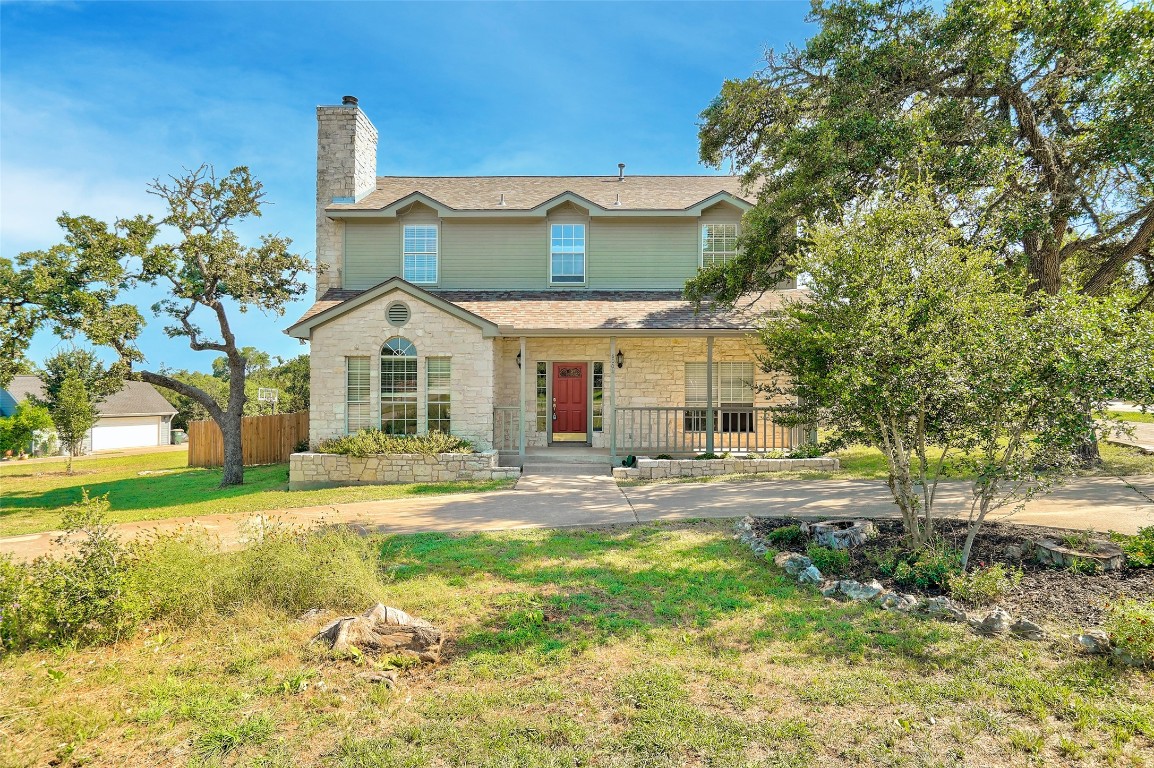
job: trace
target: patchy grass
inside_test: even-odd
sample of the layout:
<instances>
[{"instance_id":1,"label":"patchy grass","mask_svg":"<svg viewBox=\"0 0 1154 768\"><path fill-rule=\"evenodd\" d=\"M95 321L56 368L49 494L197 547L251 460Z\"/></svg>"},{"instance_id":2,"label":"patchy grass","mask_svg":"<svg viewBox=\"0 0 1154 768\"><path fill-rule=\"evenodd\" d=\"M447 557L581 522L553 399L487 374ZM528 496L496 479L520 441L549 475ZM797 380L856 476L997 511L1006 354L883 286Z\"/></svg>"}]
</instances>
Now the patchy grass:
<instances>
[{"instance_id":1,"label":"patchy grass","mask_svg":"<svg viewBox=\"0 0 1154 768\"><path fill-rule=\"evenodd\" d=\"M59 509L80 500L81 488L88 488L93 496L108 494L113 503L112 522L125 522L210 514L245 513L325 504L390 499L436 494L483 491L512 487L512 481L430 483L288 491L288 464L280 464L245 468L245 485L219 489L221 470L188 467L185 452L163 452L148 454L91 458L75 463L75 475L66 475L64 461L10 462L0 463L0 537L57 529L60 523Z\"/></svg>"},{"instance_id":2,"label":"patchy grass","mask_svg":"<svg viewBox=\"0 0 1154 768\"><path fill-rule=\"evenodd\" d=\"M1154 747L1154 677L1077 653L1068 642L1030 643L977 638L960 626L912 619L861 605L831 603L796 585L732 541L728 522L704 522L593 530L532 531L468 535L428 534L375 538L380 599L445 627L449 638L442 664L403 670L397 691L359 681L355 673L374 664L369 659L337 659L307 643L325 618L300 622L262 603L184 629L159 623L126 642L107 648L14 654L0 661L0 765L108 766L129 764L377 767L392 766L833 766L1066 764L1075 756L1086 765L1142 765Z\"/></svg>"}]
</instances>

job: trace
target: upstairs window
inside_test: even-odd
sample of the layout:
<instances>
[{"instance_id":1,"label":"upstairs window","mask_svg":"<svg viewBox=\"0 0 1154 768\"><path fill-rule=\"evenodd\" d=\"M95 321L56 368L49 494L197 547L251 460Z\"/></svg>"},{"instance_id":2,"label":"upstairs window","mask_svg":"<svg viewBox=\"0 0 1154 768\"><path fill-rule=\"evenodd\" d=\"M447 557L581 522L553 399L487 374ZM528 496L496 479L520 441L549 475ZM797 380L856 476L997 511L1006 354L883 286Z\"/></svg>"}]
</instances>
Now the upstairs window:
<instances>
[{"instance_id":1,"label":"upstairs window","mask_svg":"<svg viewBox=\"0 0 1154 768\"><path fill-rule=\"evenodd\" d=\"M552 224L551 228L550 245L550 282L556 284L583 284L585 280L585 250L586 228L584 224Z\"/></svg>"},{"instance_id":2,"label":"upstairs window","mask_svg":"<svg viewBox=\"0 0 1154 768\"><path fill-rule=\"evenodd\" d=\"M406 281L416 284L436 284L438 280L438 229L436 225L404 225L403 230L403 277Z\"/></svg>"},{"instance_id":3,"label":"upstairs window","mask_svg":"<svg viewBox=\"0 0 1154 768\"><path fill-rule=\"evenodd\" d=\"M737 224L703 224L701 238L701 267L706 268L723 263L731 259L736 255L737 241Z\"/></svg>"}]
</instances>

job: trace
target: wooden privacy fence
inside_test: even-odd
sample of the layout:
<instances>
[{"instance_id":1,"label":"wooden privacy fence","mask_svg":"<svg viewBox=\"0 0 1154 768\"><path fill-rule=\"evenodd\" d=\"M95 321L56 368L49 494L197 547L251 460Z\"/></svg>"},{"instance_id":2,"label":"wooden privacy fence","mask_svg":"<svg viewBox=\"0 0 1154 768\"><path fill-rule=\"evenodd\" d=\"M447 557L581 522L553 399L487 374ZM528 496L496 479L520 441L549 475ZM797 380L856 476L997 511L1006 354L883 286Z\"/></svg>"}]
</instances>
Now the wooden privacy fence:
<instances>
[{"instance_id":1,"label":"wooden privacy fence","mask_svg":"<svg viewBox=\"0 0 1154 768\"><path fill-rule=\"evenodd\" d=\"M294 452L299 444L308 440L309 428L309 417L307 412L247 417L242 418L242 441L243 463L247 466L287 462L290 454ZM188 426L188 466L207 467L218 467L223 465L223 438L219 427L214 420L192 421Z\"/></svg>"}]
</instances>

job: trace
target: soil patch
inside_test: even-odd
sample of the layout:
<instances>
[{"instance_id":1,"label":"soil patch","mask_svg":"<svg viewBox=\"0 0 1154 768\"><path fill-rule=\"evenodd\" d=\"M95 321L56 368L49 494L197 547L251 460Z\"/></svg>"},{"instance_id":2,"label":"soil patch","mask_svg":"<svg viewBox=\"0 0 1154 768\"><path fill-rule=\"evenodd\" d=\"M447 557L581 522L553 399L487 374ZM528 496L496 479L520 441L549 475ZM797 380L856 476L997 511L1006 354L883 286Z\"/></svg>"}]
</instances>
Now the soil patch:
<instances>
[{"instance_id":1,"label":"soil patch","mask_svg":"<svg viewBox=\"0 0 1154 768\"><path fill-rule=\"evenodd\" d=\"M975 542L971 559L974 564L989 565L1001 563L1022 568L1023 577L1019 586L996 602L1012 614L1036 621L1057 623L1077 628L1097 626L1103 622L1108 604L1128 598L1149 601L1154 594L1154 569L1125 569L1095 574L1077 574L1026 560L1019 562L1005 554L1012 546L1029 551L1033 543L1042 538L1060 538L1070 530L995 522L984 524ZM876 562L891 550L908 548L899 520L874 520L879 534L864 544L850 549L850 566L847 573L826 575L861 580L875 578L889 589L931 595L941 594L932 590L918 590L898 585L890 578L878 572ZM940 536L950 545L960 548L964 541L966 530L964 521L947 520L938 522ZM793 518L755 518L754 531L762 537L776 528L801 522Z\"/></svg>"}]
</instances>

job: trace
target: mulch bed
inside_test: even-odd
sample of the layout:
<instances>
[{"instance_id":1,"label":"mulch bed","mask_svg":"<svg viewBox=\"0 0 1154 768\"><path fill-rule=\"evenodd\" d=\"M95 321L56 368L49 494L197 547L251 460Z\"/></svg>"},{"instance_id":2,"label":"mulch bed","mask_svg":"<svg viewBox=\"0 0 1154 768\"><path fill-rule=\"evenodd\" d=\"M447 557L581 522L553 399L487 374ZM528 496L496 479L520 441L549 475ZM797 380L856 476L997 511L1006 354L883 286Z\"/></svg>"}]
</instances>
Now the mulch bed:
<instances>
[{"instance_id":1,"label":"mulch bed","mask_svg":"<svg viewBox=\"0 0 1154 768\"><path fill-rule=\"evenodd\" d=\"M1130 598L1148 601L1154 598L1154 569L1126 569L1090 575L1077 574L1027 561L1017 562L1006 556L1006 550L1013 545L1019 547L1042 538L1059 538L1069 530L995 522L983 525L975 542L971 559L972 564L991 565L998 562L1022 568L1023 577L1019 586L998 601L998 605L1017 617L1021 616L1037 622L1058 623L1077 628L1099 626L1103 621L1107 605L1122 598ZM850 549L851 563L850 572L840 576L864 581L875 578L888 588L905 593L918 591L899 585L876 571L875 559L888 551L907 548L900 521L874 520L880 534L863 545ZM947 542L960 549L965 537L965 522L949 520L938 522L939 533ZM757 518L753 530L762 537L775 528L801 522L792 518ZM930 595L941 594L930 589L920 593Z\"/></svg>"}]
</instances>

